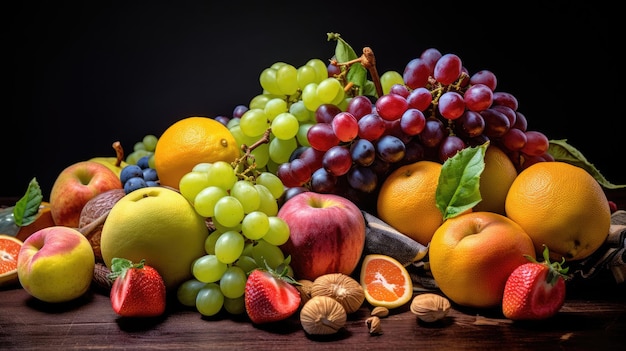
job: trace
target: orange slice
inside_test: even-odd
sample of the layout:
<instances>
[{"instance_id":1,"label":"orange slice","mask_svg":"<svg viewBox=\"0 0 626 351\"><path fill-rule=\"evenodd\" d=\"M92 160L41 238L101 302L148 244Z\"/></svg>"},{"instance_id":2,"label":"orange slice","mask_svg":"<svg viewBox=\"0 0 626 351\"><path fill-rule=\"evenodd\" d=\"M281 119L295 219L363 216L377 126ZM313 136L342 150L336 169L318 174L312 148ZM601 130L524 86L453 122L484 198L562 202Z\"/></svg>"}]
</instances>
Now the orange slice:
<instances>
[{"instance_id":1,"label":"orange slice","mask_svg":"<svg viewBox=\"0 0 626 351\"><path fill-rule=\"evenodd\" d=\"M371 305L392 308L396 308L401 306L408 302L412 298L413 292L413 284L407 269L399 262L395 259L386 255L378 254L369 254L364 257L360 274L360 282L364 290L366 299Z\"/></svg>"},{"instance_id":2,"label":"orange slice","mask_svg":"<svg viewBox=\"0 0 626 351\"><path fill-rule=\"evenodd\" d=\"M16 283L18 281L17 268L17 260L18 254L23 244L21 240L6 234L0 234L0 286L8 285Z\"/></svg>"}]
</instances>

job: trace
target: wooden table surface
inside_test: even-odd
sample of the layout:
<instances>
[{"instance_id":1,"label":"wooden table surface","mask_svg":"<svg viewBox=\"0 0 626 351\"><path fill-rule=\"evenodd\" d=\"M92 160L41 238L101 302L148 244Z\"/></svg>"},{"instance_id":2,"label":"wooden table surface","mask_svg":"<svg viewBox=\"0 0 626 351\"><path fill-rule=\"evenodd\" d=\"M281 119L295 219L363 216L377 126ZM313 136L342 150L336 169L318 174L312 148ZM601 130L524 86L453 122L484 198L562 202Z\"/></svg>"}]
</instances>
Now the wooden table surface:
<instances>
[{"instance_id":1,"label":"wooden table surface","mask_svg":"<svg viewBox=\"0 0 626 351\"><path fill-rule=\"evenodd\" d=\"M168 309L164 316L154 319L127 319L117 316L112 310L107 292L95 287L79 300L61 304L46 304L33 298L18 285L0 288L0 350L145 350L149 349L196 350L205 349L237 350L252 349L321 350L325 349L360 350L388 349L405 350L487 350L491 349L526 350L626 350L626 283L617 284L607 276L601 276L591 281L569 281L566 302L557 315L548 320L531 322L513 322L504 318L499 310L473 310L454 306L445 320L434 324L421 323L408 309L408 304L392 311L390 315L382 319L382 335L370 335L364 323L372 307L366 304L349 317L345 328L335 335L320 337L307 336L302 329L297 315L278 323L256 326L244 316L234 316L223 313L211 318L202 317L196 310L183 308L175 301L168 302ZM624 191L619 191L616 199L620 209L625 208Z\"/></svg>"}]
</instances>

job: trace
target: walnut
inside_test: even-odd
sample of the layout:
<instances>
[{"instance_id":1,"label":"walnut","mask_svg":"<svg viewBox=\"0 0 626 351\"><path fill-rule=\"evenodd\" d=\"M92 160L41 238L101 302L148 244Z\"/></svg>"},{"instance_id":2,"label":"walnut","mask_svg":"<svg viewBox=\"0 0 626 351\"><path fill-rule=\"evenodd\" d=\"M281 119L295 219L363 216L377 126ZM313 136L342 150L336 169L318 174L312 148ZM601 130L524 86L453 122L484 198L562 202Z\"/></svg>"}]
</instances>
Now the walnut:
<instances>
[{"instance_id":1,"label":"walnut","mask_svg":"<svg viewBox=\"0 0 626 351\"><path fill-rule=\"evenodd\" d=\"M343 273L328 273L330 274L325 274L315 279L311 288L311 296L327 296L332 298L340 303L348 314L355 312L361 307L365 299L365 295L364 290L360 283L353 278Z\"/></svg>"},{"instance_id":2,"label":"walnut","mask_svg":"<svg viewBox=\"0 0 626 351\"><path fill-rule=\"evenodd\" d=\"M311 297L311 290L313 282L309 280L305 279L302 279L297 281L301 285L296 285L296 287L299 291L301 296L301 306L303 306Z\"/></svg>"},{"instance_id":3,"label":"walnut","mask_svg":"<svg viewBox=\"0 0 626 351\"><path fill-rule=\"evenodd\" d=\"M451 305L448 299L437 294L431 293L423 293L414 297L411 304L410 309L412 313L416 314L419 319L425 322L434 322L442 319L446 316L450 309Z\"/></svg>"},{"instance_id":4,"label":"walnut","mask_svg":"<svg viewBox=\"0 0 626 351\"><path fill-rule=\"evenodd\" d=\"M300 318L301 324L305 332L312 335L334 334L344 327L347 319L347 315L345 310L341 304L333 298L326 296L314 296L305 303L300 312Z\"/></svg>"}]
</instances>

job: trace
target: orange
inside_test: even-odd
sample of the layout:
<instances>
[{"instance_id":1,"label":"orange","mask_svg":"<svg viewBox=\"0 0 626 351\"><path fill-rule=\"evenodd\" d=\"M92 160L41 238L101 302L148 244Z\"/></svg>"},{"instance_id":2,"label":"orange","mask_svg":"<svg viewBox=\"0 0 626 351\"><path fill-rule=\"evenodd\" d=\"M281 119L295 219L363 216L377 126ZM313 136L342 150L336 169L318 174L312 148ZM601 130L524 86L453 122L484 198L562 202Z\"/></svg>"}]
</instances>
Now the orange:
<instances>
[{"instance_id":1,"label":"orange","mask_svg":"<svg viewBox=\"0 0 626 351\"><path fill-rule=\"evenodd\" d=\"M397 260L389 256L381 254L369 254L364 257L361 268L360 277L360 283L364 290L366 300L373 306L378 306L390 308L396 308L402 306L410 300L413 294L413 284L407 269Z\"/></svg>"},{"instance_id":2,"label":"orange","mask_svg":"<svg viewBox=\"0 0 626 351\"><path fill-rule=\"evenodd\" d=\"M497 146L490 144L485 153L484 160L485 164L483 172L481 174L479 187L482 200L472 209L475 211L487 211L505 215L505 202L508 191L514 179L516 178L518 173L513 163L506 153Z\"/></svg>"},{"instance_id":3,"label":"orange","mask_svg":"<svg viewBox=\"0 0 626 351\"><path fill-rule=\"evenodd\" d=\"M611 214L607 197L599 183L583 168L562 161L547 161L534 164L523 170L513 182L507 195L505 206L507 216L520 225L532 239L538 256L542 253L545 244L550 251L550 256L553 261L567 260L572 261L586 258L600 247L608 236Z\"/></svg>"},{"instance_id":4,"label":"orange","mask_svg":"<svg viewBox=\"0 0 626 351\"><path fill-rule=\"evenodd\" d=\"M520 265L529 262L523 255L535 256L533 242L520 226L508 218L496 213L483 211L466 213L446 220L433 235L429 248L429 267L435 281L442 292L451 300L460 305L478 308L496 307L501 303L506 282L512 271Z\"/></svg>"},{"instance_id":5,"label":"orange","mask_svg":"<svg viewBox=\"0 0 626 351\"><path fill-rule=\"evenodd\" d=\"M228 128L213 118L192 116L182 119L169 126L159 138L154 153L154 163L161 185L168 186L178 190L180 179L187 173L196 165L203 162L211 163L219 161L234 162L240 155L240 148L234 137Z\"/></svg>"},{"instance_id":6,"label":"orange","mask_svg":"<svg viewBox=\"0 0 626 351\"><path fill-rule=\"evenodd\" d=\"M377 200L377 207L378 217L402 233L422 244L427 245L435 231L443 223L443 216L436 204L436 192L442 164L431 161L422 160L414 163L402 166L390 173L381 186Z\"/></svg>"},{"instance_id":7,"label":"orange","mask_svg":"<svg viewBox=\"0 0 626 351\"><path fill-rule=\"evenodd\" d=\"M18 254L23 244L21 240L6 234L0 234L0 286L9 285L18 282L17 267L17 260Z\"/></svg>"}]
</instances>

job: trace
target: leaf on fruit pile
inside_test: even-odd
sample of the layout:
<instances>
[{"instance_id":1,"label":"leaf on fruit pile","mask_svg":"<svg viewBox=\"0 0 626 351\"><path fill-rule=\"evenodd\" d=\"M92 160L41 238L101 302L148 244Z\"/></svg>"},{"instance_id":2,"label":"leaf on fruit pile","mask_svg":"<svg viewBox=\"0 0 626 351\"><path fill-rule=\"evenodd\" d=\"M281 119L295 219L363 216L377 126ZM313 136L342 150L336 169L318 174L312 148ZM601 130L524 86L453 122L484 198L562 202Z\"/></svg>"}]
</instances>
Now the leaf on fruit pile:
<instances>
[{"instance_id":1,"label":"leaf on fruit pile","mask_svg":"<svg viewBox=\"0 0 626 351\"><path fill-rule=\"evenodd\" d=\"M35 221L43 198L41 190L36 178L33 178L30 182L25 194L15 205L13 211L14 221L17 226L27 226Z\"/></svg>"},{"instance_id":2,"label":"leaf on fruit pile","mask_svg":"<svg viewBox=\"0 0 626 351\"><path fill-rule=\"evenodd\" d=\"M479 189L480 177L484 169L484 155L489 143L487 142L480 146L465 148L452 157L448 159L443 163L436 192L436 198L437 206L443 215L444 220L454 217L472 208L482 200Z\"/></svg>"},{"instance_id":3,"label":"leaf on fruit pile","mask_svg":"<svg viewBox=\"0 0 626 351\"><path fill-rule=\"evenodd\" d=\"M602 186L607 189L617 189L626 187L626 185L616 185L609 182L595 167L595 166L588 161L581 152L574 147L568 144L566 139L562 139L560 140L550 140L548 153L553 156L555 160L569 163L584 169L594 177L600 184Z\"/></svg>"},{"instance_id":4,"label":"leaf on fruit pile","mask_svg":"<svg viewBox=\"0 0 626 351\"><path fill-rule=\"evenodd\" d=\"M347 80L360 88L360 94L365 95L375 96L377 95L372 84L367 84L367 69L357 62L356 64L350 65L347 75ZM342 39L339 33L327 33L328 41L334 40L338 42L335 49L335 58L338 63L345 63L356 59L359 57L348 43Z\"/></svg>"}]
</instances>

